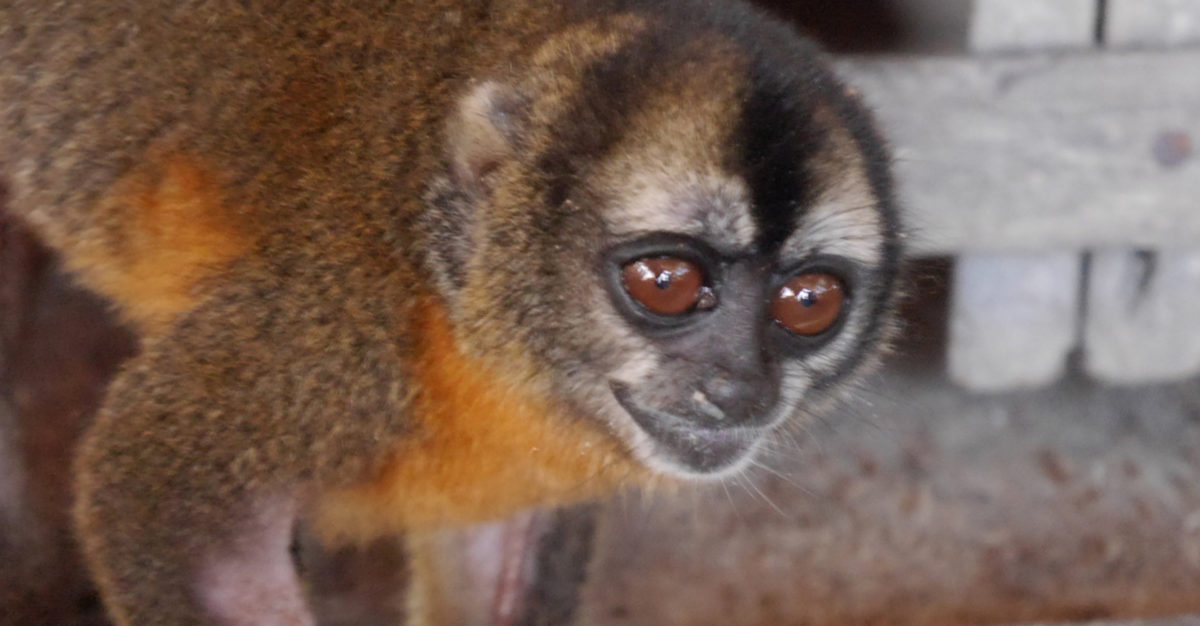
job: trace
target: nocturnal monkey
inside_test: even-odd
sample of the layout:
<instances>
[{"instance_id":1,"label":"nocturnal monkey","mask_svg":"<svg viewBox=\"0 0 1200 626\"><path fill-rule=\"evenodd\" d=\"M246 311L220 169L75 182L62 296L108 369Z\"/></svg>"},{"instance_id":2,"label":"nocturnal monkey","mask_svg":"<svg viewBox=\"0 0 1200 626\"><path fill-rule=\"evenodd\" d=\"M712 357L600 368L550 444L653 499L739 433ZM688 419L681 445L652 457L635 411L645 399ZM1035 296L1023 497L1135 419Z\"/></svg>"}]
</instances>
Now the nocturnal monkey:
<instances>
[{"instance_id":1,"label":"nocturnal monkey","mask_svg":"<svg viewBox=\"0 0 1200 626\"><path fill-rule=\"evenodd\" d=\"M118 624L313 624L288 548L294 524L302 517L333 541L488 520L530 507L582 501L626 484L722 476L742 470L782 422L816 411L878 352L888 333L897 272L899 228L883 144L864 105L826 67L812 44L736 0L364 0L356 2L162 1L115 3L8 0L0 4L0 167L12 209L58 251L79 281L108 297L142 336L142 349L115 380L78 456L76 518L81 544L111 615Z\"/></svg>"}]
</instances>

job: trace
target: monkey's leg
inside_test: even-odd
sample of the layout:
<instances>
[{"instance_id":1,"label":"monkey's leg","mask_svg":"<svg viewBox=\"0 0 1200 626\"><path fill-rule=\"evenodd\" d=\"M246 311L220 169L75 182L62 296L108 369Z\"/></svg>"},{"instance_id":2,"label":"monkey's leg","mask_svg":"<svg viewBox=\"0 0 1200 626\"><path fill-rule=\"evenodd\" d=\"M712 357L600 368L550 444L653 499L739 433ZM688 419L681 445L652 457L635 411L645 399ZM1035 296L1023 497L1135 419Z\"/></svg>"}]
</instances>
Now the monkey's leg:
<instances>
[{"instance_id":1,"label":"monkey's leg","mask_svg":"<svg viewBox=\"0 0 1200 626\"><path fill-rule=\"evenodd\" d=\"M249 261L230 271L202 304L172 325L168 334L151 339L111 386L106 403L85 440L78 459L76 519L84 550L108 607L119 624L230 624L263 626L313 623L289 551L294 519L309 491L359 480L380 464L407 432L403 344L378 327L382 312L367 308L338 308L338 303L354 300L345 287L352 282L330 270L325 281L287 280ZM361 272L361 266L347 263L342 266Z\"/></svg>"},{"instance_id":2,"label":"monkey's leg","mask_svg":"<svg viewBox=\"0 0 1200 626\"><path fill-rule=\"evenodd\" d=\"M296 507L295 497L287 492L247 493L223 506L205 496L147 495L161 493L161 485L125 477L112 481L98 477L83 481L79 516L86 550L111 613L119 624L200 624L259 625L312 623L287 549ZM103 445L105 434L98 434L93 444ZM104 474L102 466L94 466L91 474ZM93 459L101 464L110 459L103 455Z\"/></svg>"},{"instance_id":3,"label":"monkey's leg","mask_svg":"<svg viewBox=\"0 0 1200 626\"><path fill-rule=\"evenodd\" d=\"M163 387L138 366L114 387L114 401L89 434L77 466L80 475L77 517L85 551L109 609L118 624L235 624L239 625L312 624L288 549L298 502L296 488L269 480L248 480L244 474L256 450L224 451L215 448L229 443L204 431L205 427L221 429L205 418L206 406L195 406L191 412L172 412L154 395Z\"/></svg>"},{"instance_id":4,"label":"monkey's leg","mask_svg":"<svg viewBox=\"0 0 1200 626\"><path fill-rule=\"evenodd\" d=\"M335 376L367 378L325 343L300 339L301 322L289 317L313 310L295 303L329 296L269 282L272 277L252 268L223 285L202 305L174 324L168 334L150 340L110 387L106 403L84 441L77 462L76 520L84 551L110 612L119 624L151 625L226 624L264 625L313 623L289 553L293 522L301 505L303 483L319 481L321 471L350 473L358 467L332 467L329 457L364 459L375 453L371 441L394 441L392 432L374 428L369 416L390 415L376 398L392 389L379 384L343 403L329 388L345 389L348 384ZM374 368L376 382L391 372L371 356L380 353L360 340L348 354ZM348 344L338 334L353 331L358 321L346 315L346 325L329 324L326 335L334 345ZM366 433L340 427L348 422L363 427Z\"/></svg>"}]
</instances>

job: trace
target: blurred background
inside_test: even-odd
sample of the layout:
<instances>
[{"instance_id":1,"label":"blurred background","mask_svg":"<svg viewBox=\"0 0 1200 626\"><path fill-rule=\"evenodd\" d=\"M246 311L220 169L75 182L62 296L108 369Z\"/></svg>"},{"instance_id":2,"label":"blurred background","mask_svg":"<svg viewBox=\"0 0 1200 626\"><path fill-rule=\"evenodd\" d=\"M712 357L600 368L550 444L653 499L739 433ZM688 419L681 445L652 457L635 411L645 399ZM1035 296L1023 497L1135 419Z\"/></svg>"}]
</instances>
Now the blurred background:
<instances>
[{"instance_id":1,"label":"blurred background","mask_svg":"<svg viewBox=\"0 0 1200 626\"><path fill-rule=\"evenodd\" d=\"M902 202L910 215L910 273L899 342L882 367L826 418L788 432L751 473L719 485L667 494L624 494L582 521L566 516L561 524L587 527L591 549L558 546L591 561L574 610L580 624L599 626L1102 623L1200 625L1200 574L1200 157L1200 0L760 0L760 4L824 43L847 78L875 109L894 146ZM101 301L72 287L48 252L3 213L0 189L0 624L104 624L101 610L77 559L67 525L70 453L115 368L136 349L136 340L113 323ZM316 561L318 606L333 624L386 623L385 618L344 611L345 606L378 601L402 585L402 562L391 543L362 552L327 555Z\"/></svg>"}]
</instances>

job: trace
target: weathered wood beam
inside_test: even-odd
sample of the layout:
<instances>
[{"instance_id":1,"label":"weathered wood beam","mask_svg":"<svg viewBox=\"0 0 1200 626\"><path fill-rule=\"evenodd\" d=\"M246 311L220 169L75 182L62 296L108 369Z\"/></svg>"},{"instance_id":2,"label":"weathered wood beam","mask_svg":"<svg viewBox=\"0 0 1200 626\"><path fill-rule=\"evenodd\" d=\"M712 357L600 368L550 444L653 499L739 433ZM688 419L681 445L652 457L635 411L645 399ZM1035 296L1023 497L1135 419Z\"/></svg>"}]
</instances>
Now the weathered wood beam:
<instances>
[{"instance_id":1,"label":"weathered wood beam","mask_svg":"<svg viewBox=\"0 0 1200 626\"><path fill-rule=\"evenodd\" d=\"M1190 248L1164 250L1110 249L1093 255L1088 281L1086 314L1083 323L1083 365L1090 375L1107 382L1136 383L1186 378L1200 374L1200 334L1194 331L1200 316L1200 239L1194 239ZM1200 0L1110 0L1105 23L1105 44L1109 47L1166 47L1200 41ZM1154 148L1176 153L1190 147L1190 137L1178 136Z\"/></svg>"},{"instance_id":2,"label":"weathered wood beam","mask_svg":"<svg viewBox=\"0 0 1200 626\"><path fill-rule=\"evenodd\" d=\"M1191 250L1158 252L1110 251L1095 255L1091 262L1086 315L1084 322L1084 362L1088 372L1100 380L1119 383L1144 383L1187 378L1200 373L1200 334L1196 331L1200 320L1200 248Z\"/></svg>"},{"instance_id":3,"label":"weathered wood beam","mask_svg":"<svg viewBox=\"0 0 1200 626\"><path fill-rule=\"evenodd\" d=\"M972 51L981 52L1039 50L1066 48L1078 49L1091 46L1095 37L1098 7L1097 0L974 0L968 43Z\"/></svg>"},{"instance_id":4,"label":"weathered wood beam","mask_svg":"<svg viewBox=\"0 0 1200 626\"><path fill-rule=\"evenodd\" d=\"M1200 0L1108 0L1105 28L1105 41L1109 46L1150 48L1155 47L1175 47L1200 43Z\"/></svg>"},{"instance_id":5,"label":"weathered wood beam","mask_svg":"<svg viewBox=\"0 0 1200 626\"><path fill-rule=\"evenodd\" d=\"M989 391L1046 385L1060 376L1078 335L1081 254L1073 249L980 251L976 246L957 250L951 301L947 363L950 377L970 390ZM968 45L974 53L1091 49L1096 44L1099 0L976 0L973 4ZM957 167L972 163L970 155L963 155ZM979 128L964 128L966 138ZM908 174L901 172L902 181L909 182Z\"/></svg>"},{"instance_id":6,"label":"weathered wood beam","mask_svg":"<svg viewBox=\"0 0 1200 626\"><path fill-rule=\"evenodd\" d=\"M915 229L911 246L918 255L944 255L970 250L1079 250L1112 246L1158 248L1190 245L1200 240L1200 161L1195 154L1200 135L1200 50L1159 53L1034 54L1007 57L921 58L864 58L841 61L843 68L875 109L894 143L901 196Z\"/></svg>"},{"instance_id":7,"label":"weathered wood beam","mask_svg":"<svg viewBox=\"0 0 1200 626\"><path fill-rule=\"evenodd\" d=\"M969 389L988 392L1043 385L1058 379L1064 371L1067 356L1074 347L1077 338L1081 255L1072 251L1019 254L964 254L956 260L951 293L952 301L949 319L947 364L950 377L957 383Z\"/></svg>"}]
</instances>

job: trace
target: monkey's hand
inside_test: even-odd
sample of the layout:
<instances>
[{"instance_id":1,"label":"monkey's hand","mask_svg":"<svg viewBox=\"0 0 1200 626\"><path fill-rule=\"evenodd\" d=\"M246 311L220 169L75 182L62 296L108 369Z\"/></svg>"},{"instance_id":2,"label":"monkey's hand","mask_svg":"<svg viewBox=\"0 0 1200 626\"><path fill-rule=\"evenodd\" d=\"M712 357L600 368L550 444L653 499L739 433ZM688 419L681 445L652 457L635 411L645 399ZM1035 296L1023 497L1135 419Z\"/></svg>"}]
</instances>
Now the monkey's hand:
<instances>
[{"instance_id":1,"label":"monkey's hand","mask_svg":"<svg viewBox=\"0 0 1200 626\"><path fill-rule=\"evenodd\" d=\"M171 624L305 625L313 622L289 553L293 524L310 486L339 482L364 471L369 460L379 456L379 441L395 441L402 386L394 375L395 347L361 335L355 312L308 307L312 298L337 298L328 285L287 290L276 279L242 275L163 335L152 340L114 383L107 402L84 443L78 462L78 500L76 514L85 553L109 609L118 624ZM371 381L370 386L355 387L354 379Z\"/></svg>"}]
</instances>

